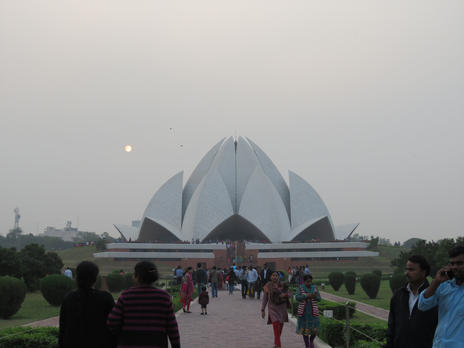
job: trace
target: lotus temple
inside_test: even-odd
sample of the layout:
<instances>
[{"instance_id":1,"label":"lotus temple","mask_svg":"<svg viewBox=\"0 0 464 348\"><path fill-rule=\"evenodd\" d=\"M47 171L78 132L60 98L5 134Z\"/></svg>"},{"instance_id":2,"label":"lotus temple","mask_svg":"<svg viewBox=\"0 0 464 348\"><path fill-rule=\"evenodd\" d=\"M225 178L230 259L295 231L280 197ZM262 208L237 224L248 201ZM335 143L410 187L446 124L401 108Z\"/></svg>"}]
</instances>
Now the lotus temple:
<instances>
[{"instance_id":1,"label":"lotus temple","mask_svg":"<svg viewBox=\"0 0 464 348\"><path fill-rule=\"evenodd\" d=\"M215 265L220 267L229 266L232 262L262 265L266 263L279 267L304 264L316 260L332 260L339 261L378 256L376 252L366 251L367 243L349 241L350 236L359 224L334 225L332 218L326 205L313 187L296 173L289 171L288 184L266 153L251 140L243 137L223 139L210 149L198 164L184 185L182 171L176 174L161 186L148 204L138 225L115 225L124 243L109 243L106 252L94 253L95 257L110 258L116 260L135 260L148 259L163 263L189 265L198 262L206 263L208 267Z\"/></svg>"}]
</instances>

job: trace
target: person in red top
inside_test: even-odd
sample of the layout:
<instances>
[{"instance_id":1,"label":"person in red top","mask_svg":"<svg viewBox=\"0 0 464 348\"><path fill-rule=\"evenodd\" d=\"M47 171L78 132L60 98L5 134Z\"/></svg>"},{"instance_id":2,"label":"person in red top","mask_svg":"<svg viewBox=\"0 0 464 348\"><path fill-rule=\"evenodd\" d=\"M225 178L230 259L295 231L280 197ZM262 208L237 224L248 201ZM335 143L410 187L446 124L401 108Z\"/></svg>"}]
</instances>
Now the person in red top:
<instances>
[{"instance_id":1,"label":"person in red top","mask_svg":"<svg viewBox=\"0 0 464 348\"><path fill-rule=\"evenodd\" d=\"M180 292L180 300L183 305L183 312L186 313L191 313L190 308L190 304L192 300L194 289L194 287L192 273L193 272L192 267L188 267L184 275L182 280L182 284Z\"/></svg>"},{"instance_id":2,"label":"person in red top","mask_svg":"<svg viewBox=\"0 0 464 348\"><path fill-rule=\"evenodd\" d=\"M288 318L287 305L290 294L287 289L285 289L279 281L279 275L277 271L273 271L271 274L271 281L264 286L264 292L261 309L261 313L263 320L265 317L265 309L268 305L268 319L267 324L273 324L274 340L276 348L281 348L281 342L280 337L284 326L284 322L288 322Z\"/></svg>"},{"instance_id":3,"label":"person in red top","mask_svg":"<svg viewBox=\"0 0 464 348\"><path fill-rule=\"evenodd\" d=\"M134 272L135 286L123 291L108 317L107 325L110 330L118 335L118 348L129 348L133 347L142 348L168 348L168 337L172 348L180 348L180 338L171 297L167 291L153 287L153 283L158 279L158 272L153 262L143 261L136 264Z\"/></svg>"}]
</instances>

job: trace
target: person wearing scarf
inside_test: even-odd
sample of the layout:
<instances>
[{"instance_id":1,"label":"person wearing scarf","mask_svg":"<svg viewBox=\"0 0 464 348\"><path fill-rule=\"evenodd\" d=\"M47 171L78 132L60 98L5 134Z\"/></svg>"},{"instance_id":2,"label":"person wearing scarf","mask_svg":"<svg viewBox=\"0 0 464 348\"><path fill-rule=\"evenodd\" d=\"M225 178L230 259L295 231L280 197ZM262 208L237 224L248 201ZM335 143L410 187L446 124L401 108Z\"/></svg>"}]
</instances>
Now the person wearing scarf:
<instances>
[{"instance_id":1,"label":"person wearing scarf","mask_svg":"<svg viewBox=\"0 0 464 348\"><path fill-rule=\"evenodd\" d=\"M279 275L277 271L273 271L269 282L264 287L264 291L261 309L261 313L263 320L265 317L265 309L268 305L268 319L267 324L272 324L273 327L275 348L281 348L281 342L280 338L284 324L284 322L288 322L288 318L287 305L290 294L282 285L279 281Z\"/></svg>"},{"instance_id":2,"label":"person wearing scarf","mask_svg":"<svg viewBox=\"0 0 464 348\"><path fill-rule=\"evenodd\" d=\"M319 311L318 309L317 302L321 300L320 294L316 287L312 283L312 276L308 274L303 277L304 284L300 285L299 290L296 295L296 299L299 303L298 308L298 316L296 333L302 335L305 343L306 348L314 348L314 340L320 327Z\"/></svg>"}]
</instances>

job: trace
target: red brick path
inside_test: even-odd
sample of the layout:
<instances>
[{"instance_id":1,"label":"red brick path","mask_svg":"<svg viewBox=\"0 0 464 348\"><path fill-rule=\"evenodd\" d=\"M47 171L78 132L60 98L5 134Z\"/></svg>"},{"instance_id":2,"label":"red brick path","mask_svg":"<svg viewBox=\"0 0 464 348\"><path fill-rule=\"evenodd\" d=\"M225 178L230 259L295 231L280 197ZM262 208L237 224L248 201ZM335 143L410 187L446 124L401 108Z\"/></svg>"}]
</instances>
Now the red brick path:
<instances>
[{"instance_id":1,"label":"red brick path","mask_svg":"<svg viewBox=\"0 0 464 348\"><path fill-rule=\"evenodd\" d=\"M266 325L266 321L260 317L261 300L251 299L242 300L239 290L230 297L227 291L219 291L219 298L210 298L207 316L200 315L201 309L198 303L192 303L191 308L192 313L188 314L181 311L176 314L180 332L182 348L273 348L273 331L271 325ZM290 317L290 323L285 323L281 339L283 348L304 348L303 338L295 333L295 319ZM58 326L58 316L29 324L24 326ZM316 339L316 348L325 348L330 346Z\"/></svg>"}]
</instances>

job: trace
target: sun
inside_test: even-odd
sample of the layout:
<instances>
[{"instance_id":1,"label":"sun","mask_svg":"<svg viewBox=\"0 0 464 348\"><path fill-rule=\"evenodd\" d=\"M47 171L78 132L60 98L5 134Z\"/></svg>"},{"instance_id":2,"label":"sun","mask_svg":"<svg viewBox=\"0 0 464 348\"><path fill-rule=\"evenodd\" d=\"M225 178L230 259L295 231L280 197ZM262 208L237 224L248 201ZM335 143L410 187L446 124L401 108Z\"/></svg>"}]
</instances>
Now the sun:
<instances>
[{"instance_id":1,"label":"sun","mask_svg":"<svg viewBox=\"0 0 464 348\"><path fill-rule=\"evenodd\" d=\"M130 152L132 152L133 148L131 145L125 145L124 148L125 151L129 153Z\"/></svg>"}]
</instances>

